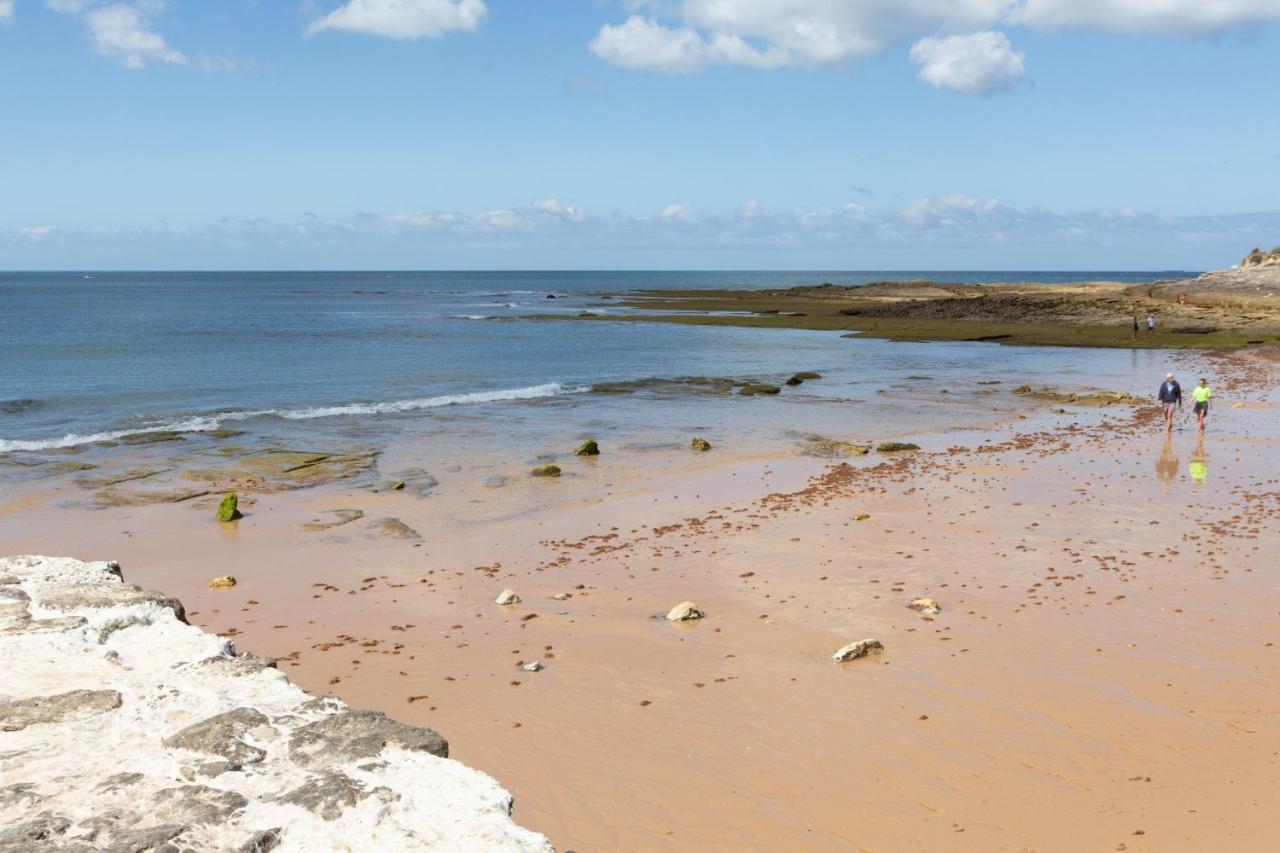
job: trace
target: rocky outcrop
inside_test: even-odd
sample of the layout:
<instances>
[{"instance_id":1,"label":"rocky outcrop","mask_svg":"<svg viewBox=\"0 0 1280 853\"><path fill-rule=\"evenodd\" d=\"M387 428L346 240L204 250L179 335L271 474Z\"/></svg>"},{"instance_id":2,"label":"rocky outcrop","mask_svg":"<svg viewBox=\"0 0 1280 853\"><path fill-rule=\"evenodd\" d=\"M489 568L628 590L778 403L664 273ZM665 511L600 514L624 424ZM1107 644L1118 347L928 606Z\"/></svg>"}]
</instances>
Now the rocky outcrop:
<instances>
[{"instance_id":1,"label":"rocky outcrop","mask_svg":"<svg viewBox=\"0 0 1280 853\"><path fill-rule=\"evenodd\" d=\"M311 697L296 687L268 659L236 654L231 642L186 624L178 601L124 584L117 564L44 557L0 558L0 851L180 850L199 851L423 850L427 849L549 851L546 839L511 822L511 798L493 779L447 758L447 741L433 730L400 724L377 712L352 710L336 699Z\"/></svg>"}]
</instances>

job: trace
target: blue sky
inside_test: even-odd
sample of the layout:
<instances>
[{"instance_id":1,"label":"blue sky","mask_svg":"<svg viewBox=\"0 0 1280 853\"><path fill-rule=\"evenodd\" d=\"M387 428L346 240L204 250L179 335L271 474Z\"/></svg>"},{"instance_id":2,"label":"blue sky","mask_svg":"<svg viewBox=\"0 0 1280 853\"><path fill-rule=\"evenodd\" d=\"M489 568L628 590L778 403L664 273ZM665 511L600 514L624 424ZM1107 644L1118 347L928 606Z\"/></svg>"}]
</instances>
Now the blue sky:
<instances>
[{"instance_id":1,"label":"blue sky","mask_svg":"<svg viewBox=\"0 0 1280 853\"><path fill-rule=\"evenodd\" d=\"M1228 265L1255 245L1280 245L1280 0L676 0L125 0L0 0L0 268L781 268L1194 269Z\"/></svg>"}]
</instances>

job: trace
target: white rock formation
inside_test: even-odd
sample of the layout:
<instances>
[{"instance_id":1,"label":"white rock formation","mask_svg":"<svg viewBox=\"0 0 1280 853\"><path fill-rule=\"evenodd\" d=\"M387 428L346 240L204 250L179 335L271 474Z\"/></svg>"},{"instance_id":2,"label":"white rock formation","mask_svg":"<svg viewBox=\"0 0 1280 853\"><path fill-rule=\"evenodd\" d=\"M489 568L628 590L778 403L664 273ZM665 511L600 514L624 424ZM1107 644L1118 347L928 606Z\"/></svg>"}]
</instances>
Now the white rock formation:
<instances>
[{"instance_id":1,"label":"white rock formation","mask_svg":"<svg viewBox=\"0 0 1280 853\"><path fill-rule=\"evenodd\" d=\"M551 851L547 840L512 823L510 795L492 778L447 758L447 742L432 730L402 725L376 713L353 711L338 700L313 698L295 686L268 659L236 654L230 642L185 624L181 603L122 583L116 564L43 557L0 558L0 851L52 850L333 851L476 850Z\"/></svg>"},{"instance_id":2,"label":"white rock formation","mask_svg":"<svg viewBox=\"0 0 1280 853\"><path fill-rule=\"evenodd\" d=\"M685 621L701 619L705 617L705 613L699 609L695 603L690 601L685 601L676 605L666 614L665 618L669 621Z\"/></svg>"},{"instance_id":3,"label":"white rock formation","mask_svg":"<svg viewBox=\"0 0 1280 853\"><path fill-rule=\"evenodd\" d=\"M873 651L880 652L884 648L881 642L875 639L866 639L845 645L835 652L832 656L833 660L842 662L865 657Z\"/></svg>"},{"instance_id":4,"label":"white rock formation","mask_svg":"<svg viewBox=\"0 0 1280 853\"><path fill-rule=\"evenodd\" d=\"M521 602L521 598L515 591L508 589L504 589L495 600L495 604L502 606L514 605Z\"/></svg>"}]
</instances>

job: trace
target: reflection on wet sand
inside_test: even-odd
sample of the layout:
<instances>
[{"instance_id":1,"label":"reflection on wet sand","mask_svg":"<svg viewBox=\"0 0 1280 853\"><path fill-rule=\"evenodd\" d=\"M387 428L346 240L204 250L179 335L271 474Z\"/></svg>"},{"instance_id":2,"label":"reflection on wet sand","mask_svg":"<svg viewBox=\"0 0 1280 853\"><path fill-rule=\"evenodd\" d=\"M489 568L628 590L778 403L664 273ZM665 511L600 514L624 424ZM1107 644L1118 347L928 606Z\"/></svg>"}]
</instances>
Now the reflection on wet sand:
<instances>
[{"instance_id":1,"label":"reflection on wet sand","mask_svg":"<svg viewBox=\"0 0 1280 853\"><path fill-rule=\"evenodd\" d=\"M1207 475L1207 455L1204 446L1204 436L1201 432L1197 437L1196 445L1193 451L1189 465L1189 473L1193 482L1197 487L1203 485Z\"/></svg>"},{"instance_id":2,"label":"reflection on wet sand","mask_svg":"<svg viewBox=\"0 0 1280 853\"><path fill-rule=\"evenodd\" d=\"M1180 466L1180 459L1174 453L1171 434L1166 434L1163 446L1155 465L1156 472L1166 492L1170 491L1173 480L1177 477Z\"/></svg>"}]
</instances>

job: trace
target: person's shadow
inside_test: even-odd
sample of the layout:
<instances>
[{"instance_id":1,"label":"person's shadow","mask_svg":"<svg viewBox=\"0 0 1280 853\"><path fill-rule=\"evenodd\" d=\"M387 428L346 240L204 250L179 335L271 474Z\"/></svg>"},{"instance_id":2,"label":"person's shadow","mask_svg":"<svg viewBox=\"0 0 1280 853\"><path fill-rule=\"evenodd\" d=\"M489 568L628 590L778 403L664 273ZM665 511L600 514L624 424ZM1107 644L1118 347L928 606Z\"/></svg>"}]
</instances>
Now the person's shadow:
<instances>
[{"instance_id":1,"label":"person's shadow","mask_svg":"<svg viewBox=\"0 0 1280 853\"><path fill-rule=\"evenodd\" d=\"M1171 435L1166 433L1163 447L1155 465L1156 473L1166 492L1170 491L1173 481L1177 477L1180 466L1180 459L1174 454Z\"/></svg>"}]
</instances>

